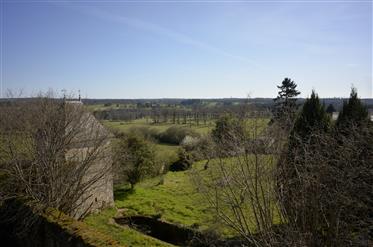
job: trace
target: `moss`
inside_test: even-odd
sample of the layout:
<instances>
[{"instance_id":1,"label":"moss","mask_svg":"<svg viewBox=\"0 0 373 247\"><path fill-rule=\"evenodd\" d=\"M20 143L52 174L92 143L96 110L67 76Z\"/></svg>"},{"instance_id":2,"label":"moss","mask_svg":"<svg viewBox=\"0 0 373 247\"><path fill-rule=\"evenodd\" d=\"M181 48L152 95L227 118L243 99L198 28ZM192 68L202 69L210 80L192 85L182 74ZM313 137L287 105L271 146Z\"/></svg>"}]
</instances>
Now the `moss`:
<instances>
[{"instance_id":1,"label":"moss","mask_svg":"<svg viewBox=\"0 0 373 247\"><path fill-rule=\"evenodd\" d=\"M108 235L103 233L92 227L84 223L85 222L78 221L62 213L55 209L48 209L43 215L48 222L60 226L64 230L71 235L75 237L80 238L87 244L94 246L104 247L109 246L113 247L118 246L122 246L119 242L113 239Z\"/></svg>"},{"instance_id":2,"label":"moss","mask_svg":"<svg viewBox=\"0 0 373 247\"><path fill-rule=\"evenodd\" d=\"M107 209L98 214L93 214L87 217L84 221L86 224L100 232L110 235L113 239L117 241L121 244L127 246L152 246L167 247L174 246L167 243L163 242L159 240L143 234L137 231L127 227L120 226L114 223L113 218L117 213L116 209Z\"/></svg>"}]
</instances>

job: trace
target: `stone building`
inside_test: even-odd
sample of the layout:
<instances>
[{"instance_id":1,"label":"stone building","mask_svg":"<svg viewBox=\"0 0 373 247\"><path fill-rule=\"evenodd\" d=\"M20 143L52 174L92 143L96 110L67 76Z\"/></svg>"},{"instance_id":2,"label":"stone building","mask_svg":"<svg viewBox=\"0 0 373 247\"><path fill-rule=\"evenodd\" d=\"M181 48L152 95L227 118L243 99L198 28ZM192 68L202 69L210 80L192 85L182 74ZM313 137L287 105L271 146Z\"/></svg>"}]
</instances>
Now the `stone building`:
<instances>
[{"instance_id":1,"label":"stone building","mask_svg":"<svg viewBox=\"0 0 373 247\"><path fill-rule=\"evenodd\" d=\"M94 161L89 167L87 171L83 182L94 181L85 192L85 193L81 195L74 217L79 218L89 213L98 211L105 208L114 206L113 187L112 154L111 156L110 144L112 136L100 122L89 112L84 112L84 116L79 120L82 121L81 129L74 138L72 147L65 154L66 159L78 159L78 161L86 159L87 153L89 153L91 148L99 148L100 149L100 157L95 157ZM67 103L76 107L83 107L81 101L68 101ZM100 140L100 146L98 147L96 141Z\"/></svg>"}]
</instances>

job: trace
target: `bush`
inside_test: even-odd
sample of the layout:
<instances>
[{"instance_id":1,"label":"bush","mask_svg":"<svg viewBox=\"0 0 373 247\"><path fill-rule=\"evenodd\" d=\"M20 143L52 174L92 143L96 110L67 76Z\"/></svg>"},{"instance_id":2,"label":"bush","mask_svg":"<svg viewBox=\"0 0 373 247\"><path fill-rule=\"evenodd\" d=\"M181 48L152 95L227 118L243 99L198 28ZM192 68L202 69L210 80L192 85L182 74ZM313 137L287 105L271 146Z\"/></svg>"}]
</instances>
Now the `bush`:
<instances>
[{"instance_id":1,"label":"bush","mask_svg":"<svg viewBox=\"0 0 373 247\"><path fill-rule=\"evenodd\" d=\"M195 137L199 137L199 134L197 133L193 130L189 128L174 126L172 126L163 132L158 135L158 139L160 142L178 145L183 141L186 136Z\"/></svg>"},{"instance_id":2,"label":"bush","mask_svg":"<svg viewBox=\"0 0 373 247\"><path fill-rule=\"evenodd\" d=\"M227 157L235 155L240 152L243 152L241 143L244 143L247 137L247 130L245 125L245 121L234 116L228 114L221 117L216 121L215 126L211 133L212 138L216 145L219 150L218 152L220 157Z\"/></svg>"},{"instance_id":3,"label":"bush","mask_svg":"<svg viewBox=\"0 0 373 247\"><path fill-rule=\"evenodd\" d=\"M156 129L142 126L134 126L129 129L129 133L139 136L140 136L145 139L153 142L157 140L159 133Z\"/></svg>"},{"instance_id":4,"label":"bush","mask_svg":"<svg viewBox=\"0 0 373 247\"><path fill-rule=\"evenodd\" d=\"M189 169L192 165L193 161L190 155L185 149L181 148L178 153L178 157L179 157L178 161L174 162L169 168L169 171L174 171L172 172L179 171L184 171Z\"/></svg>"},{"instance_id":5,"label":"bush","mask_svg":"<svg viewBox=\"0 0 373 247\"><path fill-rule=\"evenodd\" d=\"M188 136L187 135L181 143L182 148L188 153L193 161L193 162L201 160L207 160L216 157L213 151L214 147L213 142L210 136L202 136L199 138Z\"/></svg>"},{"instance_id":6,"label":"bush","mask_svg":"<svg viewBox=\"0 0 373 247\"><path fill-rule=\"evenodd\" d=\"M120 170L120 172L124 178L131 186L132 189L135 184L142 180L143 178L152 176L157 175L159 170L156 162L155 161L155 155L154 146L149 142L140 136L138 136L133 134L129 136L122 136L118 142L114 149L115 155L114 161Z\"/></svg>"}]
</instances>

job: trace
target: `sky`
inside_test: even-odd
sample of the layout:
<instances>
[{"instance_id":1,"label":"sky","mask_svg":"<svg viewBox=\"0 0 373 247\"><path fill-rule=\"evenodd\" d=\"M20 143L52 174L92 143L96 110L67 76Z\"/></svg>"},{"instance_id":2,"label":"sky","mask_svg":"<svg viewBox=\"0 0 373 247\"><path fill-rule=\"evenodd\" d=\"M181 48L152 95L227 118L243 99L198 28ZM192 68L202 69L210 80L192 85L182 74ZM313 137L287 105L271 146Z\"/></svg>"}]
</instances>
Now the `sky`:
<instances>
[{"instance_id":1,"label":"sky","mask_svg":"<svg viewBox=\"0 0 373 247\"><path fill-rule=\"evenodd\" d=\"M183 98L276 97L277 87L286 76L297 82L302 97L308 97L313 89L322 97L347 97L352 86L356 87L361 98L373 98L372 67L372 0L331 1L309 0L233 1L223 0L83 0L1 0L1 96L5 97L7 89L16 92L22 91L24 96L33 96L39 92L51 89L58 93L64 90L77 94L79 89L83 98Z\"/></svg>"}]
</instances>

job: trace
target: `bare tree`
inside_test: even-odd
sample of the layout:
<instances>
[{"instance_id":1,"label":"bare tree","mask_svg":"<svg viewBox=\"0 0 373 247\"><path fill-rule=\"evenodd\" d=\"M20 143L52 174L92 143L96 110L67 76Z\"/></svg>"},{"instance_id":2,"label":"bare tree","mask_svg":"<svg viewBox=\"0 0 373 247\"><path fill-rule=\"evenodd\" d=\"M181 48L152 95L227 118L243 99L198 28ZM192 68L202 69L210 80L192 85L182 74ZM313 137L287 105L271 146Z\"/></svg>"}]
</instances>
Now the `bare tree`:
<instances>
[{"instance_id":1,"label":"bare tree","mask_svg":"<svg viewBox=\"0 0 373 247\"><path fill-rule=\"evenodd\" d=\"M373 218L371 209L373 204L373 130L371 124L361 125L350 125L348 131L336 129L330 132L314 129L307 138L294 136L298 140L296 149L291 149L293 160L286 160L287 166L277 165L289 151L286 147L287 132L273 125L264 129L262 120L254 118L251 123L250 131L244 135L240 132L232 131L225 135L225 141L215 142L214 147L210 149L210 154L219 158L211 159L207 170L198 168L194 170L192 178L201 192L214 210L218 220L235 231L248 246L368 246L372 245L373 229ZM298 186L291 191L286 191L289 184ZM234 143L236 148L226 149ZM296 176L286 174L295 171Z\"/></svg>"},{"instance_id":2,"label":"bare tree","mask_svg":"<svg viewBox=\"0 0 373 247\"><path fill-rule=\"evenodd\" d=\"M245 119L240 119L246 123L239 126L245 125L247 131L238 131L234 128L229 131L229 127L223 137L218 140L210 150L215 150L209 154L219 158L211 159L207 170L194 170L192 178L199 190L205 197L215 212L218 219L227 226L233 229L248 245L263 246L270 246L276 244L274 225L283 219L278 215L280 211L276 202L277 197L276 192L275 172L277 149L276 144L269 130L265 128L266 122L261 118L257 117L253 117L248 124ZM236 147L227 149L227 147L232 147L233 144Z\"/></svg>"},{"instance_id":3,"label":"bare tree","mask_svg":"<svg viewBox=\"0 0 373 247\"><path fill-rule=\"evenodd\" d=\"M0 183L0 202L13 198L22 199L38 211L42 212L50 206L76 218L83 218L94 204L100 203L95 196L96 190L109 187L112 180L110 176L111 166L110 154L108 153L109 139L109 134L80 103L54 98L53 92L33 99L23 100L10 99L0 107L0 132L1 136L0 149L0 172L1 176Z\"/></svg>"},{"instance_id":4,"label":"bare tree","mask_svg":"<svg viewBox=\"0 0 373 247\"><path fill-rule=\"evenodd\" d=\"M279 204L282 210L281 214L286 218L286 232L297 233L292 235L306 246L368 246L372 245L373 219L371 211L373 203L373 135L372 126L350 126L348 133L341 134L339 129L329 133L321 131L313 131L306 140L299 138L297 149L293 149L295 159L287 162L287 166L278 167L278 184L296 184L297 188L290 191L286 191L289 186L281 186L278 194ZM288 171L283 168L290 169L290 173L296 171L296 176L287 176Z\"/></svg>"}]
</instances>

